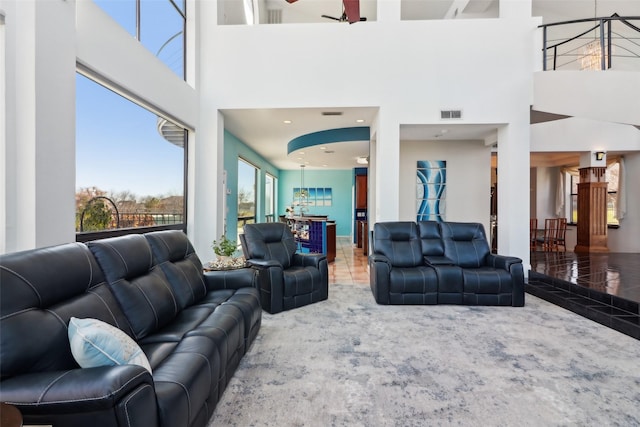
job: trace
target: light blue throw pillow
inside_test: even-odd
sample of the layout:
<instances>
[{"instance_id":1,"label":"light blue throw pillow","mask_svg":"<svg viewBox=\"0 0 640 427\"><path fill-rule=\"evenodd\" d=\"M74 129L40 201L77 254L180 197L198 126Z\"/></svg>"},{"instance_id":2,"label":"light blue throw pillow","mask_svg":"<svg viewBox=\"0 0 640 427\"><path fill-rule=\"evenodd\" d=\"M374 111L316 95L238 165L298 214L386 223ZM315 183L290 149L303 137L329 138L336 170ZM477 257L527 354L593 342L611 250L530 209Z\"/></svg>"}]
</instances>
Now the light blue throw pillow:
<instances>
[{"instance_id":1,"label":"light blue throw pillow","mask_svg":"<svg viewBox=\"0 0 640 427\"><path fill-rule=\"evenodd\" d=\"M144 367L151 373L151 367L146 356L134 340L121 330L100 320L89 318L81 319L73 317L69 321L68 334L72 354L79 365L84 368L130 364L135 364Z\"/></svg>"}]
</instances>

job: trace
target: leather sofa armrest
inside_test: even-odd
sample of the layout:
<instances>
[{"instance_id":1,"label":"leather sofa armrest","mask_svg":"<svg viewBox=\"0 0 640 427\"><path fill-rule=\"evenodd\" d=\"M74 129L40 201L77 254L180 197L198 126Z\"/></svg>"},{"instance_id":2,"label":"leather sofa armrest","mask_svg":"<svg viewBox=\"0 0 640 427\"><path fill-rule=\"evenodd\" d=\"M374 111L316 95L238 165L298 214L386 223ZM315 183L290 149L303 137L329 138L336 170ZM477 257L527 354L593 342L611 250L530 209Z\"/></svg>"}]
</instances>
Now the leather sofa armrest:
<instances>
[{"instance_id":1,"label":"leather sofa armrest","mask_svg":"<svg viewBox=\"0 0 640 427\"><path fill-rule=\"evenodd\" d=\"M509 272L512 278L512 283L513 287L512 294L512 305L517 307L524 306L525 299L524 284L524 272L521 258L509 256L505 256L490 254L486 258L487 264L495 268L503 269Z\"/></svg>"},{"instance_id":2,"label":"leather sofa armrest","mask_svg":"<svg viewBox=\"0 0 640 427\"><path fill-rule=\"evenodd\" d=\"M308 253L294 253L292 260L293 265L306 267L307 266L311 266L319 268L321 261L326 259L326 254Z\"/></svg>"},{"instance_id":3,"label":"leather sofa armrest","mask_svg":"<svg viewBox=\"0 0 640 427\"><path fill-rule=\"evenodd\" d=\"M260 292L260 299L262 308L272 314L278 313L283 311L283 301L284 289L283 268L281 264L274 260L248 259L246 264L258 271L257 279L258 281L258 289Z\"/></svg>"},{"instance_id":4,"label":"leather sofa armrest","mask_svg":"<svg viewBox=\"0 0 640 427\"><path fill-rule=\"evenodd\" d=\"M207 288L208 291L226 289L238 289L248 287L257 287L257 281L255 269L240 268L242 269L218 271L208 271L204 273L204 277Z\"/></svg>"},{"instance_id":5,"label":"leather sofa armrest","mask_svg":"<svg viewBox=\"0 0 640 427\"><path fill-rule=\"evenodd\" d=\"M493 254L488 254L486 258L486 265L496 268L503 269L509 271L513 264L520 264L523 262L520 258L509 256L505 256Z\"/></svg>"},{"instance_id":6,"label":"leather sofa armrest","mask_svg":"<svg viewBox=\"0 0 640 427\"><path fill-rule=\"evenodd\" d=\"M260 270L263 270L268 269L272 267L276 267L282 269L282 265L276 261L274 260L249 259L247 259L246 262L248 266L256 268Z\"/></svg>"},{"instance_id":7,"label":"leather sofa armrest","mask_svg":"<svg viewBox=\"0 0 640 427\"><path fill-rule=\"evenodd\" d=\"M391 263L388 257L385 256L380 254L374 254L376 253L369 255L369 263L384 263L388 264L389 270L392 266Z\"/></svg>"},{"instance_id":8,"label":"leather sofa armrest","mask_svg":"<svg viewBox=\"0 0 640 427\"><path fill-rule=\"evenodd\" d=\"M153 378L149 372L137 365L120 365L62 371L50 371L21 375L4 380L0 385L0 400L14 405L20 409L26 421L32 418L46 420L58 420L59 425L67 425L60 420L67 420L75 414L90 413L88 414L114 413L114 417L144 420L147 416L148 424L130 424L154 426L158 425ZM128 407L127 402L131 399L135 399L135 404ZM138 412L141 408L143 413L134 413L129 411ZM146 413L151 409L152 413ZM114 419L114 425L118 425Z\"/></svg>"},{"instance_id":9,"label":"leather sofa armrest","mask_svg":"<svg viewBox=\"0 0 640 427\"><path fill-rule=\"evenodd\" d=\"M390 272L392 268L392 265L390 261L387 257L380 254L373 254L369 256L370 278L370 286L375 299L378 304L389 304L390 301L389 296L390 276Z\"/></svg>"}]
</instances>

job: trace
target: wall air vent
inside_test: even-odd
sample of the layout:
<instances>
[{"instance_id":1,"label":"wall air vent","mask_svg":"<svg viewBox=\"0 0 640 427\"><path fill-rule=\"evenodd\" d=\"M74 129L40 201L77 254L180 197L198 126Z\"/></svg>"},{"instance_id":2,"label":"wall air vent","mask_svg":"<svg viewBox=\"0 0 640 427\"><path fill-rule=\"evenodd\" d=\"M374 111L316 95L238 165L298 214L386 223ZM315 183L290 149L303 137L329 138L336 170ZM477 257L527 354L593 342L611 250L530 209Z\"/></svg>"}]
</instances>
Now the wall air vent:
<instances>
[{"instance_id":1,"label":"wall air vent","mask_svg":"<svg viewBox=\"0 0 640 427\"><path fill-rule=\"evenodd\" d=\"M343 113L344 112L334 111L323 111L321 114L324 116L341 116Z\"/></svg>"},{"instance_id":2,"label":"wall air vent","mask_svg":"<svg viewBox=\"0 0 640 427\"><path fill-rule=\"evenodd\" d=\"M441 119L459 119L463 116L461 110L441 110Z\"/></svg>"}]
</instances>

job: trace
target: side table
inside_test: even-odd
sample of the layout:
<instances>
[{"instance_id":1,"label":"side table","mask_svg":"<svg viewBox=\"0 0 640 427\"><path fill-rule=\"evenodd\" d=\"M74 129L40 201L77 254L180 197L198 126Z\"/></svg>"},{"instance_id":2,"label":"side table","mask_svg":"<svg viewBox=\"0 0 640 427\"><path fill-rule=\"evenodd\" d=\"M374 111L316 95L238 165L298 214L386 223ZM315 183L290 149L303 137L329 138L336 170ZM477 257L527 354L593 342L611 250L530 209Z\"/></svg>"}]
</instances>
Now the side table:
<instances>
[{"instance_id":1,"label":"side table","mask_svg":"<svg viewBox=\"0 0 640 427\"><path fill-rule=\"evenodd\" d=\"M15 406L1 402L0 407L0 426L5 427L22 427L22 416L19 410Z\"/></svg>"}]
</instances>

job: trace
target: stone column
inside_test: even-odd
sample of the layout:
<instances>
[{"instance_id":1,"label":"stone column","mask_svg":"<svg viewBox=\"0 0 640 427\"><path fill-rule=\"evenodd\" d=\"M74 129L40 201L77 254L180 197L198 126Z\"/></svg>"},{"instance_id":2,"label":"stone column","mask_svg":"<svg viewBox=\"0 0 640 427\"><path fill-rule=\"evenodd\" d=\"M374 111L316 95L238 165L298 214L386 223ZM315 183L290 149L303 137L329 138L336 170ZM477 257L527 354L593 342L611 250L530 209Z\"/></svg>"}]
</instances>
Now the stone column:
<instances>
[{"instance_id":1,"label":"stone column","mask_svg":"<svg viewBox=\"0 0 640 427\"><path fill-rule=\"evenodd\" d=\"M607 241L607 194L606 167L586 167L579 169L580 173L580 182L578 185L578 198L577 202L578 212L577 237L577 244L574 250L576 252L608 252Z\"/></svg>"}]
</instances>

